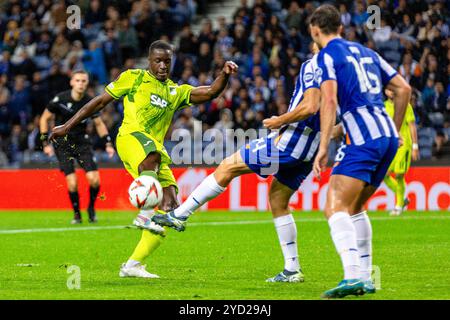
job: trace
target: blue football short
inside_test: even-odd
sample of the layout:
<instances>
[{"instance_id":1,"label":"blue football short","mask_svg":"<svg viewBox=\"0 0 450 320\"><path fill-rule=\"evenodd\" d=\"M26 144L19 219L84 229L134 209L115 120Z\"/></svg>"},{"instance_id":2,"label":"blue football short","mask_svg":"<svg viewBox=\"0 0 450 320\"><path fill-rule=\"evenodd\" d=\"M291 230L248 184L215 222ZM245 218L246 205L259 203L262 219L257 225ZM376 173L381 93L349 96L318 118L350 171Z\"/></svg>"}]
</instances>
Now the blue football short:
<instances>
[{"instance_id":1,"label":"blue football short","mask_svg":"<svg viewBox=\"0 0 450 320\"><path fill-rule=\"evenodd\" d=\"M359 146L351 144L341 146L337 153L334 166L331 174L334 175L338 174L355 178L364 181L368 184L377 187L380 185L384 178L390 165L396 154L398 147L398 138L394 137L382 137Z\"/></svg>"},{"instance_id":2,"label":"blue football short","mask_svg":"<svg viewBox=\"0 0 450 320\"><path fill-rule=\"evenodd\" d=\"M260 176L265 178L272 175L281 183L287 186L293 190L297 190L303 181L312 170L312 162L307 160L307 162L291 157L289 153L278 150L275 145L275 142L277 135L270 135L263 138L253 140L241 147L240 152L242 159L251 170Z\"/></svg>"}]
</instances>

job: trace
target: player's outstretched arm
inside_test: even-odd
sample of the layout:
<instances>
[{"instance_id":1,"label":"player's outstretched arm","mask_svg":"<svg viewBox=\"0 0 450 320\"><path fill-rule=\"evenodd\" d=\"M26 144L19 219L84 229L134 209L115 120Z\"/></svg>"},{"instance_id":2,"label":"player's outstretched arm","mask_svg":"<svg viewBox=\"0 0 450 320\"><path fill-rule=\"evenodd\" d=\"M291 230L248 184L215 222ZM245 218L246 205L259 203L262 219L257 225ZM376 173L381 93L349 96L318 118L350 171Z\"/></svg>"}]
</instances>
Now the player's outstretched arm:
<instances>
[{"instance_id":1,"label":"player's outstretched arm","mask_svg":"<svg viewBox=\"0 0 450 320\"><path fill-rule=\"evenodd\" d=\"M214 81L210 86L202 86L192 89L190 96L190 102L194 104L199 104L207 102L215 98L220 95L225 88L228 82L230 75L237 72L238 68L237 64L231 61L227 61L224 66L220 74Z\"/></svg>"},{"instance_id":2,"label":"player's outstretched arm","mask_svg":"<svg viewBox=\"0 0 450 320\"><path fill-rule=\"evenodd\" d=\"M394 101L394 122L396 126L398 132L400 132L400 128L401 128L406 111L406 109L411 97L411 87L401 75L398 74L392 78L387 85L387 89L394 91L393 103Z\"/></svg>"},{"instance_id":3,"label":"player's outstretched arm","mask_svg":"<svg viewBox=\"0 0 450 320\"><path fill-rule=\"evenodd\" d=\"M84 105L77 113L64 124L53 128L52 132L50 136L50 140L55 138L64 136L75 126L83 120L102 109L113 100L113 96L105 92L102 94L97 96Z\"/></svg>"},{"instance_id":4,"label":"player's outstretched arm","mask_svg":"<svg viewBox=\"0 0 450 320\"><path fill-rule=\"evenodd\" d=\"M274 116L268 119L264 119L263 122L264 127L271 129L278 129L284 125L304 120L308 118L313 115L319 111L320 103L320 90L316 88L309 88L305 93L303 98L299 104L291 111L283 114L279 116Z\"/></svg>"},{"instance_id":5,"label":"player's outstretched arm","mask_svg":"<svg viewBox=\"0 0 450 320\"><path fill-rule=\"evenodd\" d=\"M321 89L320 118L321 138L318 153L315 159L313 167L314 174L319 178L321 173L325 168L328 160L328 149L334 125L336 121L337 99L337 81L333 80L322 82Z\"/></svg>"}]
</instances>

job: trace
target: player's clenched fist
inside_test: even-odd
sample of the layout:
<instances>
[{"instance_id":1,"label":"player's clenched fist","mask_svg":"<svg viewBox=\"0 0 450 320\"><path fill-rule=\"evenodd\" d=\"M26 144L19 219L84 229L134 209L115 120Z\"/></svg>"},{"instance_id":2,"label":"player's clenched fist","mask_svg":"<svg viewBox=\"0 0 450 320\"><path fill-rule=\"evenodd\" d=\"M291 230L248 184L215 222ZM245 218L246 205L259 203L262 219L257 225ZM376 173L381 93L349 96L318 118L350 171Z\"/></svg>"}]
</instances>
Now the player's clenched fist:
<instances>
[{"instance_id":1,"label":"player's clenched fist","mask_svg":"<svg viewBox=\"0 0 450 320\"><path fill-rule=\"evenodd\" d=\"M263 126L269 129L279 129L283 124L279 119L279 117L277 116L272 116L271 118L265 119L263 121Z\"/></svg>"},{"instance_id":2,"label":"player's clenched fist","mask_svg":"<svg viewBox=\"0 0 450 320\"><path fill-rule=\"evenodd\" d=\"M225 74L229 75L235 73L237 73L238 67L238 65L232 61L226 61L224 65L223 70L225 73Z\"/></svg>"}]
</instances>

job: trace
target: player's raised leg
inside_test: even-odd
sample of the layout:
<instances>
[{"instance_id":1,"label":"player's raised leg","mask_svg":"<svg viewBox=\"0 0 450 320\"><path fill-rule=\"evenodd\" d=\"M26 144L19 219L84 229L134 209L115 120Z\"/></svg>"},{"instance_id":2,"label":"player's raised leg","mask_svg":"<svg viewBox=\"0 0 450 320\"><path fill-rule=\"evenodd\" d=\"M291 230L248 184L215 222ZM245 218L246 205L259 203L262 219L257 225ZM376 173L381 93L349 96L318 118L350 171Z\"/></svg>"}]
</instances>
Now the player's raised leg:
<instances>
[{"instance_id":1,"label":"player's raised leg","mask_svg":"<svg viewBox=\"0 0 450 320\"><path fill-rule=\"evenodd\" d=\"M266 280L268 282L303 282L304 278L299 261L297 242L297 230L294 218L289 209L289 200L295 191L274 178L269 193L269 200L272 212L275 227L283 255L284 259L284 270L275 276Z\"/></svg>"},{"instance_id":2,"label":"player's raised leg","mask_svg":"<svg viewBox=\"0 0 450 320\"><path fill-rule=\"evenodd\" d=\"M219 195L224 192L229 183L236 177L244 174L253 172L245 163L242 159L240 152L238 151L229 157L223 160L217 168L214 173L210 174L191 194L186 201L177 208L166 215L164 214L155 214L152 219L156 223L163 226L167 226L173 228L178 231L184 231L187 219L200 207L207 202L215 198Z\"/></svg>"}]
</instances>

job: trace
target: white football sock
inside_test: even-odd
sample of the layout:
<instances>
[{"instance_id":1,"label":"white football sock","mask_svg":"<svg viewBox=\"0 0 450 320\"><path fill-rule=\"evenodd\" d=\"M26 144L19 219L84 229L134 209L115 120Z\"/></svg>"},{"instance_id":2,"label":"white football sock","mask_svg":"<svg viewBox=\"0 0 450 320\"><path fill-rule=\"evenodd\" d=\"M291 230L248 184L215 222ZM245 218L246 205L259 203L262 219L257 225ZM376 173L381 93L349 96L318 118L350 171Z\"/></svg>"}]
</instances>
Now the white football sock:
<instances>
[{"instance_id":1,"label":"white football sock","mask_svg":"<svg viewBox=\"0 0 450 320\"><path fill-rule=\"evenodd\" d=\"M177 217L186 218L190 216L191 214L205 203L213 199L225 191L226 188L223 187L218 184L214 176L214 174L210 174L191 194L181 205L174 210L174 215Z\"/></svg>"},{"instance_id":2,"label":"white football sock","mask_svg":"<svg viewBox=\"0 0 450 320\"><path fill-rule=\"evenodd\" d=\"M128 260L125 266L127 268L135 267L141 264L139 261L133 260L129 259L131 260Z\"/></svg>"},{"instance_id":3,"label":"white football sock","mask_svg":"<svg viewBox=\"0 0 450 320\"><path fill-rule=\"evenodd\" d=\"M284 257L285 263L284 269L291 271L298 271L300 267L298 256L297 239L297 231L295 222L291 213L287 215L274 218L274 222L275 226L278 236L282 251Z\"/></svg>"},{"instance_id":4,"label":"white football sock","mask_svg":"<svg viewBox=\"0 0 450 320\"><path fill-rule=\"evenodd\" d=\"M336 212L330 217L328 221L330 228L331 235L337 251L341 258L344 270L344 279L360 279L360 261L356 238L356 230L348 213L344 212Z\"/></svg>"},{"instance_id":5,"label":"white football sock","mask_svg":"<svg viewBox=\"0 0 450 320\"><path fill-rule=\"evenodd\" d=\"M356 237L358 249L360 256L360 271L362 280L370 280L372 271L372 229L370 221L366 211L361 212L351 217L356 230Z\"/></svg>"}]
</instances>

